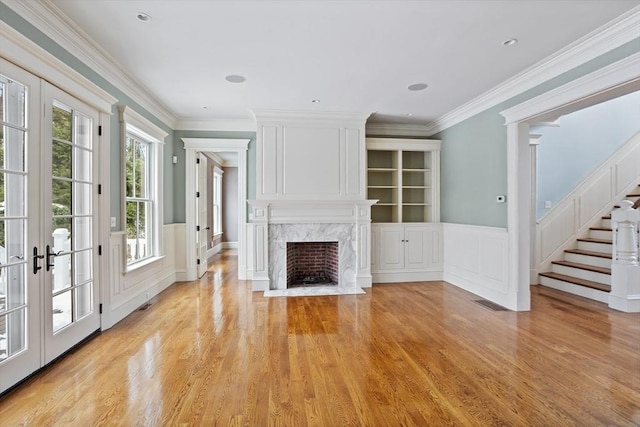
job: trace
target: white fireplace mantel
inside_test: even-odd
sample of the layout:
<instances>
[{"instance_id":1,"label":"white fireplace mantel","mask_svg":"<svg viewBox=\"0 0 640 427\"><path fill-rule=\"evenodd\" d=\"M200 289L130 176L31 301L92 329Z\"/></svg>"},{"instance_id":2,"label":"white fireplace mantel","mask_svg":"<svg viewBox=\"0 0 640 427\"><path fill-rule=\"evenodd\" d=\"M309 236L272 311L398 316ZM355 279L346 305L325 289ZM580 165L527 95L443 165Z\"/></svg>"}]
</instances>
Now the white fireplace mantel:
<instances>
[{"instance_id":1,"label":"white fireplace mantel","mask_svg":"<svg viewBox=\"0 0 640 427\"><path fill-rule=\"evenodd\" d=\"M372 282L370 268L371 238L370 233L371 215L371 207L378 200L324 200L320 201L316 200L305 201L299 200L249 200L251 233L253 238L252 269L253 291L281 289L283 281L280 276L283 254L277 252L289 239L296 239L303 236L310 241L318 241L323 239L340 241L342 248L340 252L340 269L343 274L339 286L348 287L370 287Z\"/></svg>"}]
</instances>

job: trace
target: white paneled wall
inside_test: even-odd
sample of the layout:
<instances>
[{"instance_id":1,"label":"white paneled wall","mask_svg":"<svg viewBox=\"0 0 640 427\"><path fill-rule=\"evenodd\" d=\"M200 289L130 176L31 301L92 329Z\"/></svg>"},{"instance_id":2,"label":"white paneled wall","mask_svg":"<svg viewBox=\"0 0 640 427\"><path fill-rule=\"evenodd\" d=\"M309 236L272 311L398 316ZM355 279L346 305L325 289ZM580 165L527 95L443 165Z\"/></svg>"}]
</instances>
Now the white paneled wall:
<instances>
[{"instance_id":1,"label":"white paneled wall","mask_svg":"<svg viewBox=\"0 0 640 427\"><path fill-rule=\"evenodd\" d=\"M133 270L125 273L124 256L124 232L113 232L110 237L110 260L109 283L103 293L103 300L102 330L107 329L124 318L148 300L161 292L176 281L183 280L186 273L185 252L185 224L171 224L163 226L164 255L157 259Z\"/></svg>"},{"instance_id":2,"label":"white paneled wall","mask_svg":"<svg viewBox=\"0 0 640 427\"><path fill-rule=\"evenodd\" d=\"M550 270L550 262L561 258L563 251L575 245L575 240L586 236L590 227L597 224L602 216L610 213L614 205L635 187L640 181L640 133L636 135L597 169L541 219L537 222L536 233L536 246L535 251L536 259L533 266L532 280L536 279L537 273Z\"/></svg>"},{"instance_id":3,"label":"white paneled wall","mask_svg":"<svg viewBox=\"0 0 640 427\"><path fill-rule=\"evenodd\" d=\"M508 235L506 229L444 223L444 280L479 296L511 309L516 309L511 302L515 300L513 295L517 290L508 289Z\"/></svg>"}]
</instances>

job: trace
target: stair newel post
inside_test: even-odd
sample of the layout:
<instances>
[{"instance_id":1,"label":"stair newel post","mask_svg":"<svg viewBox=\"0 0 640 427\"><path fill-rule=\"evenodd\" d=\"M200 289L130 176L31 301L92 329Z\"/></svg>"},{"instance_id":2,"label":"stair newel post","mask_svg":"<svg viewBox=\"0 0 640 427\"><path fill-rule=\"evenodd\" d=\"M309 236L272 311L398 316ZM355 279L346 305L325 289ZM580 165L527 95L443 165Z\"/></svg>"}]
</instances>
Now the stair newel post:
<instances>
[{"instance_id":1,"label":"stair newel post","mask_svg":"<svg viewBox=\"0 0 640 427\"><path fill-rule=\"evenodd\" d=\"M609 304L611 308L627 312L640 312L640 265L638 261L639 248L638 243L638 227L640 220L640 210L632 208L633 202L625 200L620 203L620 207L612 212L611 217L613 236L613 245L611 278L612 282Z\"/></svg>"}]
</instances>

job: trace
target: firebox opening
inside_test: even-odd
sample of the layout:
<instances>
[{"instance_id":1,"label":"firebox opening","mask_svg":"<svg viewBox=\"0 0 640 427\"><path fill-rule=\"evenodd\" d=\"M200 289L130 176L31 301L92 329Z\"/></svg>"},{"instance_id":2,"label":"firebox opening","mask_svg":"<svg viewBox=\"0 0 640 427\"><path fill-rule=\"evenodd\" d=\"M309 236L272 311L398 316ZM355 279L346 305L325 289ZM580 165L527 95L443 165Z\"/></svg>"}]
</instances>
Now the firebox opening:
<instances>
[{"instance_id":1,"label":"firebox opening","mask_svg":"<svg viewBox=\"0 0 640 427\"><path fill-rule=\"evenodd\" d=\"M339 281L339 242L287 242L287 288L309 286L317 286L338 285Z\"/></svg>"}]
</instances>

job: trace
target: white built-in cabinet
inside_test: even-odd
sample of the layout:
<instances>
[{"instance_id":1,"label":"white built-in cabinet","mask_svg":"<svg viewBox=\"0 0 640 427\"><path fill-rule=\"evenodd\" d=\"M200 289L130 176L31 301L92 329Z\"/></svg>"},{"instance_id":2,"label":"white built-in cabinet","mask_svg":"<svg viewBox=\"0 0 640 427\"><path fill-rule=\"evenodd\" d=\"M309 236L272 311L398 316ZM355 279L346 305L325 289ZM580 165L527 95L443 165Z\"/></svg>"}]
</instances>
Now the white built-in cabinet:
<instances>
[{"instance_id":1,"label":"white built-in cabinet","mask_svg":"<svg viewBox=\"0 0 640 427\"><path fill-rule=\"evenodd\" d=\"M372 274L374 283L411 281L438 280L442 279L442 227L439 223L440 211L439 205L440 193L439 177L440 157L440 141L435 140L389 138L366 138L367 156L367 199L378 199L371 212L372 220Z\"/></svg>"}]
</instances>

